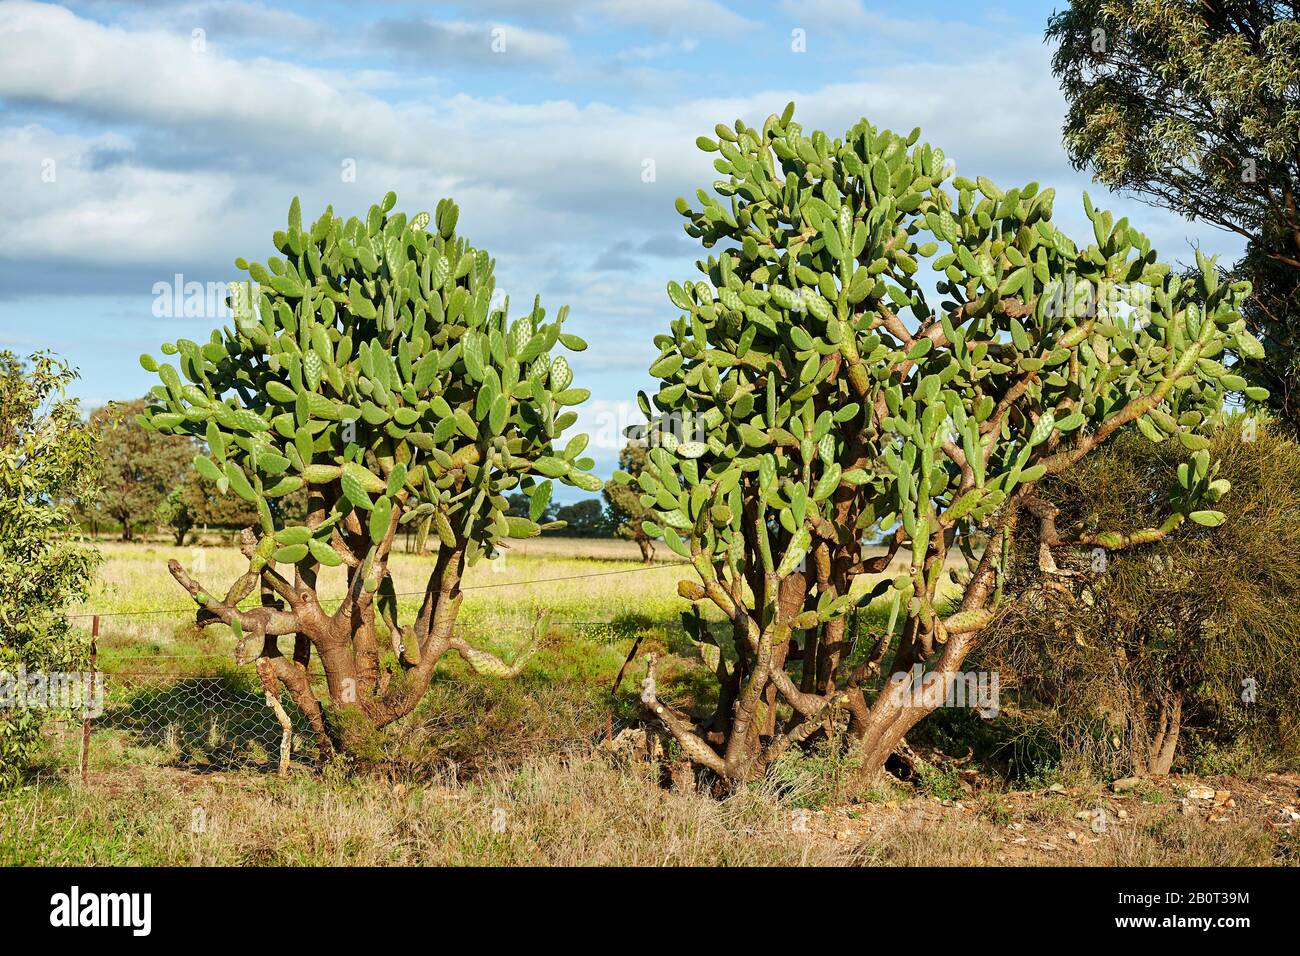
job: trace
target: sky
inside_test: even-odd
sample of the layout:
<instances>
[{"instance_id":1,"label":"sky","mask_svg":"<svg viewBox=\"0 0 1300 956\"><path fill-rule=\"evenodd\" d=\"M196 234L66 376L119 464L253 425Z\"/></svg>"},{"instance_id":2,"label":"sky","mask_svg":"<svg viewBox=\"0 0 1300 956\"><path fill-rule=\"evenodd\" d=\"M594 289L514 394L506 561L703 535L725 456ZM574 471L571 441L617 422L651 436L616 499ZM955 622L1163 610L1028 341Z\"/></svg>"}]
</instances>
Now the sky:
<instances>
[{"instance_id":1,"label":"sky","mask_svg":"<svg viewBox=\"0 0 1300 956\"><path fill-rule=\"evenodd\" d=\"M1190 261L1194 246L1234 261L1242 247L1235 237L1110 193L1070 166L1059 136L1065 110L1042 35L1053 4L1021 0L984 5L937 0L922 6L852 0L725 3L720 0L481 0L475 3L84 2L60 5L0 1L0 350L58 352L81 371L73 392L89 406L141 396L157 380L138 365L138 356L177 338L205 340L222 317L170 315L163 304L176 284L236 281L235 257L265 262L295 194L311 221L330 203L340 216L361 215L391 189L409 215L450 196L460 205L459 232L495 256L498 287L525 308L538 293L549 313L569 304L568 329L589 341L588 351L570 357L576 385L592 389L577 429L590 432L597 473L608 477L656 350L651 341L678 314L665 295L667 281L694 278L702 249L685 236L673 200L708 187L717 175L694 138L738 117L755 127L794 99L803 128L840 136L861 117L904 134L916 126L968 176L985 175L1005 188L1033 181L1057 187L1056 220L1071 236L1091 236L1080 194L1131 219L1167 260Z\"/></svg>"}]
</instances>

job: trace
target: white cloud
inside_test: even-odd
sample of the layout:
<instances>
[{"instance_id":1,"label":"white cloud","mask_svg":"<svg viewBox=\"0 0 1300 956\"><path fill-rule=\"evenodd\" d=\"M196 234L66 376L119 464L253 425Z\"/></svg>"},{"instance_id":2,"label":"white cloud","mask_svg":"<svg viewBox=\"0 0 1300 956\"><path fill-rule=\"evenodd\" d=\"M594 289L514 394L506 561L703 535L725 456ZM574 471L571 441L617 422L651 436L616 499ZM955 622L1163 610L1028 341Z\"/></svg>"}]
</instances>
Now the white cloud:
<instances>
[{"instance_id":1,"label":"white cloud","mask_svg":"<svg viewBox=\"0 0 1300 956\"><path fill-rule=\"evenodd\" d=\"M212 223L216 232L252 208L264 217L263 198L301 190L308 208L330 202L360 209L392 186L412 202L426 202L452 190L466 209L462 219L469 234L534 249L541 236L549 249L579 242L592 250L584 265L619 238L640 241L678 223L671 200L711 180L710 157L693 149L694 136L740 114L755 125L794 97L805 125L838 133L862 116L903 131L920 124L928 141L942 146L964 172L982 173L1007 184L1033 179L1068 190L1086 181L1070 168L1058 141L1062 101L1048 70L1048 51L1034 40L1019 41L961 62L881 67L869 77L808 90L778 89L731 97L697 97L650 108L557 100L523 103L459 93L424 103L389 104L361 87L382 85L382 77L313 69L270 58L237 60L212 50L195 54L186 36L151 30L130 31L83 19L62 8L16 1L0 7L0 95L145 127L139 143L178 152L180 163L138 147L121 166L81 172L97 188L55 194L88 205L82 213L64 213L111 240L116 217L93 213L113 196L178 204L184 215L149 218L160 230L156 238L117 245L119 256L148 255L151 248L200 249L205 241L193 223ZM358 189L340 183L340 162L349 156L358 162ZM21 202L49 214L53 200L11 198L8 214L22 217ZM655 161L655 182L641 181L644 160ZM71 151L89 150L96 141L87 138Z\"/></svg>"},{"instance_id":2,"label":"white cloud","mask_svg":"<svg viewBox=\"0 0 1300 956\"><path fill-rule=\"evenodd\" d=\"M632 47L617 53L615 59L621 61L649 61L659 59L681 53L692 53L700 46L698 40L689 37L676 42L666 41L654 44Z\"/></svg>"},{"instance_id":3,"label":"white cloud","mask_svg":"<svg viewBox=\"0 0 1300 956\"><path fill-rule=\"evenodd\" d=\"M190 35L193 29L203 29L207 43L220 48L230 41L254 41L260 45L272 48L303 48L311 45L319 52L339 49L337 33L324 24L291 11L272 8L259 3L236 0L200 0L196 2L170 3L125 11L120 23L129 28L163 30Z\"/></svg>"},{"instance_id":4,"label":"white cloud","mask_svg":"<svg viewBox=\"0 0 1300 956\"><path fill-rule=\"evenodd\" d=\"M432 65L472 63L506 69L535 62L555 62L571 54L567 39L554 34L503 23L484 21L441 21L430 18L394 18L377 21L367 32L367 40L380 48Z\"/></svg>"},{"instance_id":5,"label":"white cloud","mask_svg":"<svg viewBox=\"0 0 1300 956\"><path fill-rule=\"evenodd\" d=\"M643 26L662 34L678 34L704 30L750 29L756 24L718 0L585 0L476 0L472 4L443 2L435 5L458 10L471 5L478 16L500 17L558 25L568 28L592 28L609 23Z\"/></svg>"},{"instance_id":6,"label":"white cloud","mask_svg":"<svg viewBox=\"0 0 1300 956\"><path fill-rule=\"evenodd\" d=\"M130 31L77 17L68 10L44 4L13 2L0 6L0 95L64 108L104 121L143 122L172 128L173 132L220 123L219 132L244 138L244 142L282 140L287 132L310 133L306 145L318 144L335 137L369 135L381 142L398 132L392 111L383 102L354 95L327 73L272 59L233 60L208 47L196 50L189 37L157 30Z\"/></svg>"},{"instance_id":7,"label":"white cloud","mask_svg":"<svg viewBox=\"0 0 1300 956\"><path fill-rule=\"evenodd\" d=\"M597 12L614 21L645 26L667 34L692 30L710 30L719 31L752 29L756 23L713 0L616 0L599 0L594 5Z\"/></svg>"},{"instance_id":8,"label":"white cloud","mask_svg":"<svg viewBox=\"0 0 1300 956\"><path fill-rule=\"evenodd\" d=\"M216 253L218 232L213 225L228 224L240 211L231 205L240 187L230 174L145 169L130 162L131 144L116 133L89 137L56 133L38 126L0 128L0 179L12 187L0 192L0 218L7 234L18 242L6 252L97 265L120 263L160 263L176 257L178 236L186 237L180 248L187 250L189 261Z\"/></svg>"}]
</instances>

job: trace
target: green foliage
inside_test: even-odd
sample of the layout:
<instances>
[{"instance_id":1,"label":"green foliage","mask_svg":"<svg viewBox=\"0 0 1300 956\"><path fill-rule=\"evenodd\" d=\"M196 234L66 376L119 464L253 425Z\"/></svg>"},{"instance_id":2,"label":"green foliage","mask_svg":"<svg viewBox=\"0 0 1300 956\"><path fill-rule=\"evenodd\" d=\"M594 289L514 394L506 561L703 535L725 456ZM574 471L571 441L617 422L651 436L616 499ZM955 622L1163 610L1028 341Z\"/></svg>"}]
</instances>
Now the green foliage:
<instances>
[{"instance_id":1,"label":"green foliage","mask_svg":"<svg viewBox=\"0 0 1300 956\"><path fill-rule=\"evenodd\" d=\"M21 667L29 672L69 671L81 668L85 650L71 632L66 616L67 605L83 599L98 562L98 554L75 540L72 500L90 501L96 493L96 431L82 422L77 401L64 398L64 388L77 374L49 354L33 355L29 370L11 352L0 352L0 679L4 696L11 697ZM12 785L36 752L41 721L49 712L6 706L0 709L0 785Z\"/></svg>"},{"instance_id":2,"label":"green foliage","mask_svg":"<svg viewBox=\"0 0 1300 956\"><path fill-rule=\"evenodd\" d=\"M1280 769L1300 760L1300 730L1293 703L1300 691L1300 609L1294 597L1300 566L1300 446L1271 428L1241 417L1212 432L1208 451L1217 461L1217 481L1232 486L1219 505L1226 517L1219 527L1190 522L1144 548L1111 553L1100 561L1086 548L1063 557L1073 575L1066 584L1044 576L1032 557L1034 541L1027 540L1007 585L1013 599L990 628L979 666L999 669L1020 700L1021 717L1050 728L1066 758L1093 771L1115 775L1147 770L1153 761L1152 745L1177 699L1185 753L1202 763L1201 772ZM1059 525L1090 531L1157 523L1163 515L1152 513L1152 489L1179 484L1196 455L1174 444L1152 445L1136 433L1124 433L1085 463L1043 486L1060 510Z\"/></svg>"},{"instance_id":3,"label":"green foliage","mask_svg":"<svg viewBox=\"0 0 1300 956\"><path fill-rule=\"evenodd\" d=\"M1280 259L1260 241L1252 240L1242 260L1235 265L1235 272L1252 280L1253 291L1244 308L1248 324L1264 345L1264 355L1242 363L1242 373L1254 388L1266 388L1269 394L1266 403L1270 411L1295 432L1300 428L1300 267Z\"/></svg>"},{"instance_id":4,"label":"green foliage","mask_svg":"<svg viewBox=\"0 0 1300 956\"><path fill-rule=\"evenodd\" d=\"M1249 239L1248 252L1235 270L1255 286L1245 316L1266 347L1262 355L1245 355L1244 370L1252 385L1270 390L1269 401L1293 426L1300 423L1300 375L1292 346L1300 324L1300 212L1288 198L1298 191L1300 130L1292 98L1300 73L1300 26L1294 7L1286 4L1180 0L1158 3L1114 4L1099 0L1074 0L1066 10L1052 14L1046 35L1056 46L1053 64L1069 106L1064 128L1065 144L1076 167L1091 169L1100 181L1192 219L1208 222Z\"/></svg>"},{"instance_id":5,"label":"green foliage","mask_svg":"<svg viewBox=\"0 0 1300 956\"><path fill-rule=\"evenodd\" d=\"M89 425L97 432L103 488L93 512L88 515L91 519L106 517L120 525L123 540L131 541L136 531L151 526L157 517L157 511L168 495L182 480L196 451L196 443L186 438L162 434L142 426L136 419L145 409L146 401L141 399L127 402L115 402L92 411Z\"/></svg>"},{"instance_id":6,"label":"green foliage","mask_svg":"<svg viewBox=\"0 0 1300 956\"><path fill-rule=\"evenodd\" d=\"M257 284L257 296L233 295L236 326L214 332L208 344L180 340L162 350L179 356L180 373L145 356L141 362L163 378L142 421L158 431L207 439L208 454L196 457L194 466L223 493L232 491L257 509L266 550L253 562L338 563L333 533L355 514L347 545L362 559L398 525L416 521L421 548L431 532L447 544L465 540L470 564L506 537L537 533L533 522L507 522L507 492L522 487L539 503L549 496L550 478L595 491L582 435L558 449L551 443L577 419L572 407L586 398L557 348L583 349L583 340L562 330L567 307L550 322L539 303L511 322L507 302L494 306L493 260L455 233L457 210L449 200L440 202L431 232L429 215L393 213L396 197L391 192L364 219L342 220L329 211L305 227L295 199L286 229L274 236L278 252L264 265L238 260ZM305 488L322 502L324 520L308 525L278 522L270 503Z\"/></svg>"},{"instance_id":7,"label":"green foliage","mask_svg":"<svg viewBox=\"0 0 1300 956\"><path fill-rule=\"evenodd\" d=\"M960 774L955 767L949 765L937 766L927 761L918 759L916 765L920 788L926 793L939 800L959 800L965 795Z\"/></svg>"},{"instance_id":8,"label":"green foliage","mask_svg":"<svg viewBox=\"0 0 1300 956\"><path fill-rule=\"evenodd\" d=\"M953 542L969 552L971 536L989 520L1019 509L1042 477L1063 472L1121 425L1135 420L1154 442L1173 437L1189 448L1204 447L1202 432L1240 382L1218 359L1229 346L1247 355L1259 351L1238 311L1249 284L1222 283L1212 260L1200 258L1195 282L1170 273L1140 231L1084 200L1094 242L1078 245L1052 224L1054 192L1032 183L1004 190L983 177L950 179L943 151L860 121L840 140L800 128L791 106L756 130L739 121L699 145L718 154L716 196L698 192L699 209L677 200L689 234L717 252L699 263L702 278L667 287L680 315L655 341L661 352L650 368L660 388L638 398L650 424L650 464L636 479L641 504L655 512L644 528L693 561L706 589L684 585L683 595L744 602L753 653L783 641L784 628L805 631L828 627L850 610L862 534L880 527L911 547L910 570L866 598L893 591L906 617L904 656L924 660L952 634L973 634L989 620L992 567L987 562L958 614L942 621L936 596L944 557ZM1199 478L1174 495L1178 520L1206 510L1215 496ZM841 652L835 635L822 643L816 687L828 695ZM798 580L800 601L777 608L785 579ZM939 274L937 303L920 271L926 265ZM795 574L811 553L816 582Z\"/></svg>"},{"instance_id":9,"label":"green foliage","mask_svg":"<svg viewBox=\"0 0 1300 956\"><path fill-rule=\"evenodd\" d=\"M1068 454L1072 433L1089 434L1138 399L1151 397L1170 406L1151 423L1157 436L1178 435L1195 444L1194 429L1223 402L1227 372L1212 359L1230 342L1252 348L1236 309L1248 289L1220 284L1210 261L1203 261L1200 288L1171 275L1139 232L1088 205L1099 243L1080 249L1051 224L1052 192L1031 184L1005 193L990 182L956 179L957 199L944 189L943 153L861 122L842 141L803 135L797 124L772 117L761 134L740 125L719 162L732 177L717 184L726 204L706 195L688 230L710 247L725 239L736 244L701 265L707 281L670 286L670 298L687 313L656 341L663 354L651 367L664 381L653 400L641 397L646 414L671 413L704 427L704 439L655 449L641 483L666 529L701 527L715 557L724 556L743 520L742 480L764 510L771 508L796 546L764 560L767 571L808 548L804 535L832 517L831 498L847 487L863 502L860 528L901 521L923 557L925 538L940 524L964 527L982 520L1021 484L1041 476L1058 449ZM935 313L915 275L920 257L945 276L939 291L951 297ZM929 335L911 336L898 317L906 309L927 326ZM699 505L719 499L734 506L713 514ZM964 475L953 459L961 455L973 474ZM1193 304L1198 293L1209 297L1204 311Z\"/></svg>"},{"instance_id":10,"label":"green foliage","mask_svg":"<svg viewBox=\"0 0 1300 956\"><path fill-rule=\"evenodd\" d=\"M532 498L518 491L507 496L508 505L507 516L512 517L531 519L533 512ZM554 525L558 505L554 502L548 502L538 514L537 519L540 523Z\"/></svg>"},{"instance_id":11,"label":"green foliage","mask_svg":"<svg viewBox=\"0 0 1300 956\"><path fill-rule=\"evenodd\" d=\"M559 507L556 513L556 520L563 524L566 535L574 537L609 537L613 535L614 525L600 499L588 498L572 504Z\"/></svg>"},{"instance_id":12,"label":"green foliage","mask_svg":"<svg viewBox=\"0 0 1300 956\"><path fill-rule=\"evenodd\" d=\"M567 306L550 322L537 299L526 314L510 320L508 299L496 305L492 259L456 235L457 207L449 200L439 201L435 215L396 213L391 191L361 219L341 220L329 209L305 228L297 198L266 264L236 260L255 281L233 287L234 328L215 329L206 345L182 339L162 349L179 357L179 369L147 355L140 362L162 378L139 421L155 430L206 441L193 468L222 495L232 493L256 509L258 527L240 536L249 569L220 598L173 560L168 568L199 606L198 624L228 624L238 638L237 658L257 648L259 673L270 694L283 686L311 725L321 751L369 761L381 753L375 733L419 704L444 653L453 648L475 671L504 679L518 674L547 630L548 615L536 616L531 647L509 664L469 644L454 628L462 599L459 583L466 568L496 551L505 539L537 536L555 479L591 492L599 489L582 434L557 444L589 392L572 386L573 372L559 349L585 349L583 340L563 331ZM419 613L404 626L389 562L400 529L414 530L417 552L436 541L437 553ZM315 649L326 671L330 700L322 707L300 669L275 652L274 638L292 634L299 664ZM347 593L332 614L322 610L316 589L320 567L346 566ZM242 610L238 603L259 586L283 603ZM509 493L529 492L530 516L509 516ZM305 512L286 506L296 494L307 496ZM393 653L381 652L381 624Z\"/></svg>"}]
</instances>

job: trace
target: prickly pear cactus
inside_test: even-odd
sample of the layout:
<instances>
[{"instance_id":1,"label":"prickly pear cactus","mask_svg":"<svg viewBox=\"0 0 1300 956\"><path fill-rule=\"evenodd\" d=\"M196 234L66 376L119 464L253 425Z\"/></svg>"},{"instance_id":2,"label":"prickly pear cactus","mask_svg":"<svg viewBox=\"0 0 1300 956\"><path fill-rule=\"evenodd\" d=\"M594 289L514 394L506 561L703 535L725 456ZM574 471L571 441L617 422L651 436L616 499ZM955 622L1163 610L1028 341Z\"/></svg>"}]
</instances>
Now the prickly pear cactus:
<instances>
[{"instance_id":1,"label":"prickly pear cactus","mask_svg":"<svg viewBox=\"0 0 1300 956\"><path fill-rule=\"evenodd\" d=\"M297 198L290 207L287 227L273 236L278 254L263 263L236 261L254 282L232 287L235 326L216 330L205 345L182 339L162 351L178 357L179 370L145 355L141 364L161 377L143 423L160 431L195 436L208 446L193 464L224 493L234 493L256 505L262 524L249 551L250 572L276 584L277 566L313 580L320 567L348 565L349 597L369 611L370 595L379 591L390 629L401 633L387 562L394 535L408 525L416 531L419 549L436 540L440 556L454 555L453 571L497 550L506 538L535 536L543 529L535 520L507 516L507 493L521 488L531 494L533 519L542 514L555 479L593 492L602 486L583 454L585 435L558 446L555 440L577 420L574 408L586 399L560 349L585 349L583 340L563 330L567 306L549 321L539 303L512 320L505 302L494 301L493 260L456 234L457 208L449 199L438 203L435 216L396 213L391 192L364 217L344 221L328 210L312 224L303 224ZM310 496L309 518L302 525L278 526L269 502L306 486ZM427 620L405 658L417 661L430 634ZM310 620L300 611L297 632L310 632Z\"/></svg>"},{"instance_id":2,"label":"prickly pear cactus","mask_svg":"<svg viewBox=\"0 0 1300 956\"><path fill-rule=\"evenodd\" d=\"M1001 556L1022 511L1050 524L1054 512L1035 495L1036 481L1067 468L1117 429L1131 423L1155 442L1173 438L1196 450L1206 444L1199 431L1245 383L1219 361L1227 348L1247 355L1259 352L1238 311L1249 285L1221 283L1212 261L1201 259L1194 282L1172 274L1139 231L1084 201L1095 235L1079 246L1053 225L1053 191L1034 184L1003 190L986 179L952 175L941 150L861 121L839 139L800 129L791 106L756 130L739 121L697 141L723 176L695 207L677 200L688 233L712 251L696 280L667 286L678 317L655 341L661 352L650 368L659 391L639 398L653 449L636 485L655 515L645 529L693 561L702 583L683 582L684 595L714 601L736 627L746 666L720 672L726 704L740 710L714 719L747 728L761 710L768 725L748 743L729 740L720 752L663 707L657 711L699 763L741 777L775 758L830 709L846 705L871 762L907 728L864 698L860 685L878 666L893 632L850 657L843 616L878 596L888 596L903 624L891 670L898 673L944 649L941 666L955 668L995 606ZM1170 522L1222 520L1209 506L1224 490L1200 458L1175 494L1179 512ZM968 573L954 613L944 620L938 591L951 548L967 553ZM884 571L897 551L911 549L908 571L868 589L852 588L857 575ZM773 684L794 715L782 730L769 703L753 712ZM800 687L783 671L786 657L803 660ZM861 543L886 534L885 555L866 555ZM981 555L971 546L975 531L992 535ZM1141 543L1118 532L1102 546Z\"/></svg>"},{"instance_id":3,"label":"prickly pear cactus","mask_svg":"<svg viewBox=\"0 0 1300 956\"><path fill-rule=\"evenodd\" d=\"M567 307L550 323L539 305L512 321L493 300L493 261L455 234L457 207L442 201L433 232L428 215L392 214L396 197L391 192L366 218L343 221L329 211L305 229L295 199L286 230L275 233L278 255L264 265L238 260L259 288L254 309L238 301L235 328L216 331L205 346L184 339L162 349L178 356L181 373L146 356L142 363L163 378L145 422L160 431L193 435L209 445L194 465L204 477L258 505L264 534L277 544L266 556L284 564L341 562L329 540L348 516L362 521L359 537L374 545L399 523L416 522L422 540L431 532L449 546L460 538L477 554L506 538L539 533L534 521L507 518L506 491L529 488L539 514L554 480L597 491L581 436L558 452L551 442L574 421L588 390L571 387L572 373L557 348L584 349L583 340L562 330ZM275 528L267 502L306 485L324 501L327 515L312 527Z\"/></svg>"}]
</instances>

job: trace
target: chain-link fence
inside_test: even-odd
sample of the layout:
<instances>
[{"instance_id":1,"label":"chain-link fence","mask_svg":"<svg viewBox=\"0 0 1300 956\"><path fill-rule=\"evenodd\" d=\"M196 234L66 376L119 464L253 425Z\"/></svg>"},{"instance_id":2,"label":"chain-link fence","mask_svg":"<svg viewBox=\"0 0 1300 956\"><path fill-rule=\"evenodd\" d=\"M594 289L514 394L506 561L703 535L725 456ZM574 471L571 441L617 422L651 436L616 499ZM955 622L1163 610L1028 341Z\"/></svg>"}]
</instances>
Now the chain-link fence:
<instances>
[{"instance_id":1,"label":"chain-link fence","mask_svg":"<svg viewBox=\"0 0 1300 956\"><path fill-rule=\"evenodd\" d=\"M83 767L105 766L121 760L213 770L244 768L273 770L289 761L313 765L319 757L313 733L287 693L281 694L278 711L269 700L254 665L236 666L228 655L207 656L146 654L100 657L94 669L95 704L87 709L87 722L59 721L48 730L71 763L79 758ZM675 642L685 640L682 627L674 622L631 620L603 621L552 621L553 628L600 643L634 640L656 632ZM327 699L324 673L314 659L309 673L317 699Z\"/></svg>"},{"instance_id":2,"label":"chain-link fence","mask_svg":"<svg viewBox=\"0 0 1300 956\"><path fill-rule=\"evenodd\" d=\"M308 727L286 694L279 701L291 724L288 741L276 710L271 705L253 667L237 668L215 662L195 673L193 659L184 660L185 670L108 670L101 673L104 689L103 713L92 720L91 747L129 748L163 764L212 767L263 766L273 768L279 764L285 743L289 744L287 758L313 763L317 751ZM153 659L156 668L172 663Z\"/></svg>"}]
</instances>

